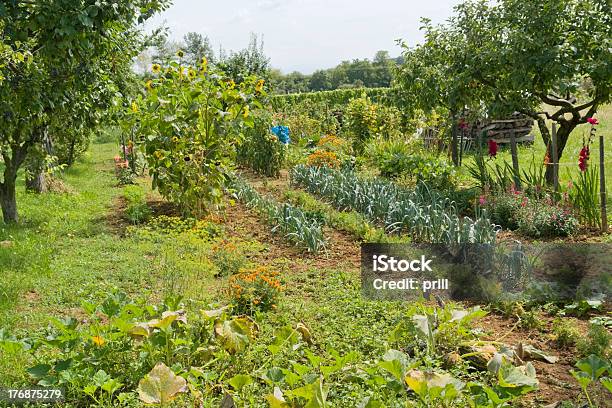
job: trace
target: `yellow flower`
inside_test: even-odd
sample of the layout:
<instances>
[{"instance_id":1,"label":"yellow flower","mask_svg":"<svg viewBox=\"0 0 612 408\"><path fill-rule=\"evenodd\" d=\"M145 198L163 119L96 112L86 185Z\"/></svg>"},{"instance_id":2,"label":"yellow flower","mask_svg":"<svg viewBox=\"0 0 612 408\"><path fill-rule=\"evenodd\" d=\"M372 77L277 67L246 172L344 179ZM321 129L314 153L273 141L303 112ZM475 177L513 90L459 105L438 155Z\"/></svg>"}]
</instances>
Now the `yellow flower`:
<instances>
[{"instance_id":1,"label":"yellow flower","mask_svg":"<svg viewBox=\"0 0 612 408\"><path fill-rule=\"evenodd\" d=\"M179 138L175 136L172 138L172 142L177 143L178 143L179 139Z\"/></svg>"},{"instance_id":2,"label":"yellow flower","mask_svg":"<svg viewBox=\"0 0 612 408\"><path fill-rule=\"evenodd\" d=\"M192 69L190 68L188 71L188 75L189 79L194 80L196 76L196 72Z\"/></svg>"},{"instance_id":3,"label":"yellow flower","mask_svg":"<svg viewBox=\"0 0 612 408\"><path fill-rule=\"evenodd\" d=\"M255 89L257 93L262 92L265 81L262 79L260 79L257 83Z\"/></svg>"},{"instance_id":4,"label":"yellow flower","mask_svg":"<svg viewBox=\"0 0 612 408\"><path fill-rule=\"evenodd\" d=\"M182 50L178 50L176 54L177 57L182 58L184 57L184 52Z\"/></svg>"},{"instance_id":5,"label":"yellow flower","mask_svg":"<svg viewBox=\"0 0 612 408\"><path fill-rule=\"evenodd\" d=\"M162 152L158 150L157 149L154 153L154 156L158 159L164 158L162 157L164 156Z\"/></svg>"},{"instance_id":6,"label":"yellow flower","mask_svg":"<svg viewBox=\"0 0 612 408\"><path fill-rule=\"evenodd\" d=\"M102 337L98 336L93 336L92 339L93 343L98 346L102 346L104 345L106 341Z\"/></svg>"},{"instance_id":7,"label":"yellow flower","mask_svg":"<svg viewBox=\"0 0 612 408\"><path fill-rule=\"evenodd\" d=\"M157 73L161 72L161 65L159 64L153 64L152 67L152 72L157 74Z\"/></svg>"},{"instance_id":8,"label":"yellow flower","mask_svg":"<svg viewBox=\"0 0 612 408\"><path fill-rule=\"evenodd\" d=\"M201 63L201 67L204 68L206 68L208 63L208 61L206 57L202 57Z\"/></svg>"},{"instance_id":9,"label":"yellow flower","mask_svg":"<svg viewBox=\"0 0 612 408\"><path fill-rule=\"evenodd\" d=\"M234 80L230 80L228 83L228 87L229 89L233 89L235 87L235 83Z\"/></svg>"},{"instance_id":10,"label":"yellow flower","mask_svg":"<svg viewBox=\"0 0 612 408\"><path fill-rule=\"evenodd\" d=\"M146 89L148 90L152 90L153 88L153 84L152 80L148 80L146 83Z\"/></svg>"},{"instance_id":11,"label":"yellow flower","mask_svg":"<svg viewBox=\"0 0 612 408\"><path fill-rule=\"evenodd\" d=\"M134 100L131 105L132 112L136 113L139 112L139 109L137 104Z\"/></svg>"},{"instance_id":12,"label":"yellow flower","mask_svg":"<svg viewBox=\"0 0 612 408\"><path fill-rule=\"evenodd\" d=\"M243 114L243 116L245 119L248 118L249 114L249 106L245 106Z\"/></svg>"}]
</instances>

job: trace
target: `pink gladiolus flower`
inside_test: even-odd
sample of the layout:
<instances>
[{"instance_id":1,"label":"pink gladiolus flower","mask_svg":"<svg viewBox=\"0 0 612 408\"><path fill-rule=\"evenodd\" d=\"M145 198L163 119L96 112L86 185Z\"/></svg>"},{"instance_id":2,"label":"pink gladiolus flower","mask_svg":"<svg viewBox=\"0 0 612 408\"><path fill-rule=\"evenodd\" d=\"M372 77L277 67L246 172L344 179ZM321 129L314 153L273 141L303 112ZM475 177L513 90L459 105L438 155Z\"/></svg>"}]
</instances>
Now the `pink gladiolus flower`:
<instances>
[{"instance_id":1,"label":"pink gladiolus flower","mask_svg":"<svg viewBox=\"0 0 612 408\"><path fill-rule=\"evenodd\" d=\"M592 117L588 118L587 117L587 122L592 125L598 125L599 123L597 119Z\"/></svg>"},{"instance_id":2,"label":"pink gladiolus flower","mask_svg":"<svg viewBox=\"0 0 612 408\"><path fill-rule=\"evenodd\" d=\"M582 172L586 171L588 165L589 155L590 154L589 150L589 146L584 146L581 150L579 156L578 166Z\"/></svg>"},{"instance_id":3,"label":"pink gladiolus flower","mask_svg":"<svg viewBox=\"0 0 612 408\"><path fill-rule=\"evenodd\" d=\"M479 200L479 204L482 206L486 205L486 200L485 196L480 196Z\"/></svg>"}]
</instances>

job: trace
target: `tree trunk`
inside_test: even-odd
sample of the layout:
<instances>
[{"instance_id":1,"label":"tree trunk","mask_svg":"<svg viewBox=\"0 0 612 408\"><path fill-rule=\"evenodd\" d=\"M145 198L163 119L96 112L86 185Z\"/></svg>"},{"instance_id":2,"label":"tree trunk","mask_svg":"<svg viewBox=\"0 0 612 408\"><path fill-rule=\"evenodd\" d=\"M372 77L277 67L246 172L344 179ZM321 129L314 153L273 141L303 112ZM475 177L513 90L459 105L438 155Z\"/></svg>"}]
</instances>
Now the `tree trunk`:
<instances>
[{"instance_id":1,"label":"tree trunk","mask_svg":"<svg viewBox=\"0 0 612 408\"><path fill-rule=\"evenodd\" d=\"M575 129L578 124L577 121L568 121L564 122L561 122L559 128L557 132L557 158L559 162L561 160L562 154L571 133ZM554 173L553 166L547 166L545 176L547 184L552 185L554 184ZM552 147L550 143L547 143L547 151L548 157L552 159ZM548 133L547 135L550 142L550 137Z\"/></svg>"},{"instance_id":2,"label":"tree trunk","mask_svg":"<svg viewBox=\"0 0 612 408\"><path fill-rule=\"evenodd\" d=\"M47 191L46 175L45 174L47 165L43 157L34 157L29 165L26 180L26 191L37 193L43 193ZM41 129L40 139L43 151L47 154L51 154L52 149L47 127L46 126Z\"/></svg>"},{"instance_id":3,"label":"tree trunk","mask_svg":"<svg viewBox=\"0 0 612 408\"><path fill-rule=\"evenodd\" d=\"M16 191L15 187L16 181L16 172L11 171L9 168L5 168L4 175L4 179L3 183L0 183L0 203L2 210L3 218L5 223L14 223L18 222L18 216L16 198Z\"/></svg>"},{"instance_id":4,"label":"tree trunk","mask_svg":"<svg viewBox=\"0 0 612 408\"><path fill-rule=\"evenodd\" d=\"M47 188L46 177L44 171L37 169L36 173L31 173L26 179L26 191L40 194L46 192Z\"/></svg>"},{"instance_id":5,"label":"tree trunk","mask_svg":"<svg viewBox=\"0 0 612 408\"><path fill-rule=\"evenodd\" d=\"M451 115L451 156L453 164L457 167L459 166L458 149L457 124L456 126L456 116L454 112L452 112Z\"/></svg>"}]
</instances>

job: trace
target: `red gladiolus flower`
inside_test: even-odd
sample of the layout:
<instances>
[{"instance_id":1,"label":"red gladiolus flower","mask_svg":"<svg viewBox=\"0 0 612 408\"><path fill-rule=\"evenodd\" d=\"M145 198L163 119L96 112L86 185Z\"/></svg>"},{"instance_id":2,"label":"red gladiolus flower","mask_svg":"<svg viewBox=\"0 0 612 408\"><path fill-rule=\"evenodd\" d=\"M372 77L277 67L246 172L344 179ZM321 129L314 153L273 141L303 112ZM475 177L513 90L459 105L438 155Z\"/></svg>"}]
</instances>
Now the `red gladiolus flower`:
<instances>
[{"instance_id":1,"label":"red gladiolus flower","mask_svg":"<svg viewBox=\"0 0 612 408\"><path fill-rule=\"evenodd\" d=\"M589 146L584 146L581 150L579 156L578 166L582 172L586 171L588 165L589 155L590 154L589 150Z\"/></svg>"},{"instance_id":2,"label":"red gladiolus flower","mask_svg":"<svg viewBox=\"0 0 612 408\"><path fill-rule=\"evenodd\" d=\"M494 157L496 156L498 149L498 143L491 139L489 139L488 144L489 156Z\"/></svg>"},{"instance_id":3,"label":"red gladiolus flower","mask_svg":"<svg viewBox=\"0 0 612 408\"><path fill-rule=\"evenodd\" d=\"M479 199L479 204L482 206L486 205L486 200L485 196L480 196Z\"/></svg>"},{"instance_id":4,"label":"red gladiolus flower","mask_svg":"<svg viewBox=\"0 0 612 408\"><path fill-rule=\"evenodd\" d=\"M597 119L592 117L588 118L587 117L587 122L592 125L598 125L599 123Z\"/></svg>"}]
</instances>

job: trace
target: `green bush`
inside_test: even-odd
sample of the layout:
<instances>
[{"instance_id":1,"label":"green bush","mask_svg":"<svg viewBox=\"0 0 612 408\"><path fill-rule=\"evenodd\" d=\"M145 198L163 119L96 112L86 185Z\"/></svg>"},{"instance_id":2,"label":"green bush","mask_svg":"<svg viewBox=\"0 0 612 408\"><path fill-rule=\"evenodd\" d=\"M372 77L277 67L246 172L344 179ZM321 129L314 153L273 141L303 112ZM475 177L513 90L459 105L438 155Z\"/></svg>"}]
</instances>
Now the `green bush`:
<instances>
[{"instance_id":1,"label":"green bush","mask_svg":"<svg viewBox=\"0 0 612 408\"><path fill-rule=\"evenodd\" d=\"M580 339L576 344L577 350L579 355L585 357L591 355L595 355L605 359L609 358L612 353L610 347L612 336L605 327L599 324L590 323L588 334Z\"/></svg>"},{"instance_id":2,"label":"green bush","mask_svg":"<svg viewBox=\"0 0 612 408\"><path fill-rule=\"evenodd\" d=\"M260 99L266 96L263 90L264 82L250 75L237 84L222 72L209 68L204 59L198 70L182 67L180 59L163 68L157 65L153 78L146 82L146 93L134 102L124 117L123 127L129 129L139 123L138 136L145 155L153 187L166 199L178 205L183 215L200 216L221 202L233 171L236 157L236 147L242 140L244 130L253 126L254 122L251 112L261 107Z\"/></svg>"},{"instance_id":3,"label":"green bush","mask_svg":"<svg viewBox=\"0 0 612 408\"><path fill-rule=\"evenodd\" d=\"M394 179L404 179L410 184L415 185L420 181L435 189L442 190L450 189L455 183L455 168L444 159L426 154L422 149L419 141L413 140L403 140L396 138L387 140L379 139L368 144L367 149L368 161L380 171L381 176Z\"/></svg>"},{"instance_id":4,"label":"green bush","mask_svg":"<svg viewBox=\"0 0 612 408\"><path fill-rule=\"evenodd\" d=\"M574 234L578 229L579 223L569 210L546 200L530 198L523 194L516 192L486 197L480 196L480 205L487 209L493 223L509 230L516 230L526 236L536 238L547 238L568 236Z\"/></svg>"},{"instance_id":5,"label":"green bush","mask_svg":"<svg viewBox=\"0 0 612 408\"><path fill-rule=\"evenodd\" d=\"M489 211L491 221L505 229L512 230L518 229L518 217L521 206L522 200L521 196L510 194L501 194L503 195L494 196L486 199L486 207Z\"/></svg>"},{"instance_id":6,"label":"green bush","mask_svg":"<svg viewBox=\"0 0 612 408\"><path fill-rule=\"evenodd\" d=\"M572 235L578 230L579 224L576 218L566 209L558 207L554 205L548 205L540 200L527 200L521 202L517 217L518 219L518 231L523 234L530 237L539 238L561 237Z\"/></svg>"},{"instance_id":7,"label":"green bush","mask_svg":"<svg viewBox=\"0 0 612 408\"><path fill-rule=\"evenodd\" d=\"M346 111L345 126L343 130L353 139L353 149L355 155L361 155L364 151L367 142L376 136L378 129L377 105L372 102L369 98L365 96L351 100L348 105Z\"/></svg>"},{"instance_id":8,"label":"green bush","mask_svg":"<svg viewBox=\"0 0 612 408\"><path fill-rule=\"evenodd\" d=\"M272 117L270 113L261 109L254 114L254 123L252 128L247 128L245 132L245 139L242 145L239 147L237 156L238 162L251 168L256 172L269 177L279 177L281 169L285 161L286 153L286 146L280 142L276 136L271 133L272 121Z\"/></svg>"},{"instance_id":9,"label":"green bush","mask_svg":"<svg viewBox=\"0 0 612 408\"><path fill-rule=\"evenodd\" d=\"M151 215L151 211L146 202L146 195L142 187L135 185L131 185L124 188L123 196L126 201L125 217L133 224L140 224L148 221Z\"/></svg>"}]
</instances>

